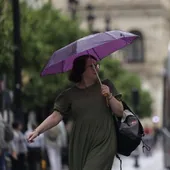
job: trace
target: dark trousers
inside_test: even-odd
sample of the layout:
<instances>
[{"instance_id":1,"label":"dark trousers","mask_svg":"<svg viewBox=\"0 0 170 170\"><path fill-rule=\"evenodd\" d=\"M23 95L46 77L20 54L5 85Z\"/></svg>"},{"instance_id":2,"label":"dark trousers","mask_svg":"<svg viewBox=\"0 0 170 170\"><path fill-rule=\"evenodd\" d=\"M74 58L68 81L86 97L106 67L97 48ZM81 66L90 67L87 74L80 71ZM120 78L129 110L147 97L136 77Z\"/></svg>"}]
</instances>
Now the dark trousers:
<instances>
[{"instance_id":1,"label":"dark trousers","mask_svg":"<svg viewBox=\"0 0 170 170\"><path fill-rule=\"evenodd\" d=\"M26 158L25 154L20 154L19 153L18 158L17 160L13 158L11 158L12 168L12 170L25 170L26 168L25 164L26 162Z\"/></svg>"},{"instance_id":2,"label":"dark trousers","mask_svg":"<svg viewBox=\"0 0 170 170\"><path fill-rule=\"evenodd\" d=\"M0 170L5 170L5 155L3 151L1 151L0 158Z\"/></svg>"},{"instance_id":3,"label":"dark trousers","mask_svg":"<svg viewBox=\"0 0 170 170\"><path fill-rule=\"evenodd\" d=\"M28 148L28 155L27 159L28 163L28 170L36 170L40 169L41 157L41 148Z\"/></svg>"}]
</instances>

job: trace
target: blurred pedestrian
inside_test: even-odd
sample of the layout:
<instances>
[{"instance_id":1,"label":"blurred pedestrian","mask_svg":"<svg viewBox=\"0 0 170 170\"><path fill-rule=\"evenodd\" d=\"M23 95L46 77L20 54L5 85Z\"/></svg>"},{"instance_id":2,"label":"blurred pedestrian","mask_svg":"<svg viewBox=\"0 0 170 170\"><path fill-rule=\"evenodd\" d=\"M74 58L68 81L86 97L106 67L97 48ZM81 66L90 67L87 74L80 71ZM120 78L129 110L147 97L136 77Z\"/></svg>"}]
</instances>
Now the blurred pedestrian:
<instances>
[{"instance_id":1,"label":"blurred pedestrian","mask_svg":"<svg viewBox=\"0 0 170 170\"><path fill-rule=\"evenodd\" d=\"M139 168L140 167L139 163L140 151L138 146L132 153L131 155L134 159L134 165L132 165L136 168Z\"/></svg>"},{"instance_id":2,"label":"blurred pedestrian","mask_svg":"<svg viewBox=\"0 0 170 170\"><path fill-rule=\"evenodd\" d=\"M14 122L13 124L13 128L14 138L11 143L11 156L12 166L12 170L23 170L27 167L25 167L26 162L27 148L25 137L23 133L22 134L22 129L23 127L21 123L19 122Z\"/></svg>"},{"instance_id":3,"label":"blurred pedestrian","mask_svg":"<svg viewBox=\"0 0 170 170\"><path fill-rule=\"evenodd\" d=\"M11 126L7 123L6 123L2 117L1 113L0 115L0 170L5 170L7 168L6 165L5 159L5 155L9 155L7 154L9 151L9 144L13 138L13 131Z\"/></svg>"},{"instance_id":4,"label":"blurred pedestrian","mask_svg":"<svg viewBox=\"0 0 170 170\"><path fill-rule=\"evenodd\" d=\"M5 127L3 121L2 115L0 113L0 170L5 170L6 169L5 166L5 146L6 144L4 136L5 136L5 132L4 131Z\"/></svg>"},{"instance_id":5,"label":"blurred pedestrian","mask_svg":"<svg viewBox=\"0 0 170 170\"><path fill-rule=\"evenodd\" d=\"M144 127L145 136L143 138L144 143L150 147L152 147L153 143L153 132L152 128L147 125ZM145 149L144 152L145 156L147 156L147 157L152 155L152 151L150 150Z\"/></svg>"},{"instance_id":6,"label":"blurred pedestrian","mask_svg":"<svg viewBox=\"0 0 170 170\"><path fill-rule=\"evenodd\" d=\"M42 134L36 138L34 143L27 143L27 147L28 151L27 156L28 170L40 170L41 161L42 157L42 153L44 152L44 135ZM25 136L28 137L31 132L37 127L35 124L31 124L33 125L25 132Z\"/></svg>"},{"instance_id":7,"label":"blurred pedestrian","mask_svg":"<svg viewBox=\"0 0 170 170\"><path fill-rule=\"evenodd\" d=\"M144 129L144 133L147 135L150 135L152 132L151 126L150 128L148 125L145 125Z\"/></svg>"},{"instance_id":8,"label":"blurred pedestrian","mask_svg":"<svg viewBox=\"0 0 170 170\"><path fill-rule=\"evenodd\" d=\"M65 147L66 147L67 142L67 138L66 129L63 121L59 121L61 122L56 126L55 126L46 132L45 133L45 143L49 160L50 165L50 169L53 170L62 170L62 148Z\"/></svg>"},{"instance_id":9,"label":"blurred pedestrian","mask_svg":"<svg viewBox=\"0 0 170 170\"><path fill-rule=\"evenodd\" d=\"M64 118L62 117L68 115L72 116L74 122L70 138L69 161L69 170L111 170L113 162L114 157L116 153L116 136L114 122L112 112L118 117L122 117L123 113L123 106L121 101L120 103L120 94L116 90L110 80L106 80L109 87L103 83L101 86L99 83L97 77L96 71L99 72L99 65L94 57L87 55L79 57L74 60L73 67L68 79L76 84L72 87L66 90L57 97L55 101L54 108L54 112L40 125L35 129L29 137L27 141L31 142L41 133L51 128L60 122ZM108 88L112 85L113 89ZM106 94L107 96L107 103L106 100ZM109 103L110 109L108 106Z\"/></svg>"},{"instance_id":10,"label":"blurred pedestrian","mask_svg":"<svg viewBox=\"0 0 170 170\"><path fill-rule=\"evenodd\" d=\"M153 142L152 147L156 147L158 140L161 134L160 131L159 127L155 126L153 128Z\"/></svg>"}]
</instances>

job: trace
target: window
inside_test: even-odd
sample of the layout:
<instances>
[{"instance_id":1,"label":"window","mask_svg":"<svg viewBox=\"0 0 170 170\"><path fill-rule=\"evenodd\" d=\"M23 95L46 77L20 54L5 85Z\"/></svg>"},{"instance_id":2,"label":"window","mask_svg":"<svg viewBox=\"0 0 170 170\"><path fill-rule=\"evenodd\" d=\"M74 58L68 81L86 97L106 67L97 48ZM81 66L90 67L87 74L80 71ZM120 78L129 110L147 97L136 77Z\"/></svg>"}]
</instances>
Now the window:
<instances>
[{"instance_id":1,"label":"window","mask_svg":"<svg viewBox=\"0 0 170 170\"><path fill-rule=\"evenodd\" d=\"M139 36L139 38L138 38L130 45L126 48L126 52L124 53L126 53L125 57L125 61L131 63L139 63L144 62L144 48L143 41L143 37L141 33L142 32L136 31L130 31L130 32L135 34Z\"/></svg>"}]
</instances>

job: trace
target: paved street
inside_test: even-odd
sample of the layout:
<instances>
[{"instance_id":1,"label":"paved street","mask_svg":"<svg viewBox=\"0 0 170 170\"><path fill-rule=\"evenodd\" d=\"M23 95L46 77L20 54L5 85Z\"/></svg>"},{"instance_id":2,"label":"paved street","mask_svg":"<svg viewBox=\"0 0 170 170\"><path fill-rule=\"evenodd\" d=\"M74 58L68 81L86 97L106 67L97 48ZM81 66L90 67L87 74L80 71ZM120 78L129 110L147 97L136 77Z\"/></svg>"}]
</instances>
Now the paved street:
<instances>
[{"instance_id":1,"label":"paved street","mask_svg":"<svg viewBox=\"0 0 170 170\"><path fill-rule=\"evenodd\" d=\"M163 152L161 146L159 146L153 151L152 156L148 157L144 156L141 152L141 155L139 159L139 163L140 167L138 168L134 168L134 161L133 157L122 157L121 155L122 161L122 170L164 170L163 161ZM116 158L115 157L115 161L113 167L113 169L111 170L119 170L120 168L120 161Z\"/></svg>"}]
</instances>

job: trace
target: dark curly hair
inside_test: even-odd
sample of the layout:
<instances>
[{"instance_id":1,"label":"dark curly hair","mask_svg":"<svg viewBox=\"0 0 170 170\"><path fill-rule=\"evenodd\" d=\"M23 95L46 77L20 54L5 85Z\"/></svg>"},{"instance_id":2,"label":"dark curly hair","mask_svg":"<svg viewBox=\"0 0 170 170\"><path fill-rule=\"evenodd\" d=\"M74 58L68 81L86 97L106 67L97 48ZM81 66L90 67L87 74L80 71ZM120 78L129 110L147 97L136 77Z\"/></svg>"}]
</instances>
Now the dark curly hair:
<instances>
[{"instance_id":1,"label":"dark curly hair","mask_svg":"<svg viewBox=\"0 0 170 170\"><path fill-rule=\"evenodd\" d=\"M86 64L88 58L91 58L95 60L97 59L93 56L91 55L83 55L79 57L74 60L72 69L69 75L69 80L72 82L76 83L81 82L82 78L82 74L84 73Z\"/></svg>"}]
</instances>

